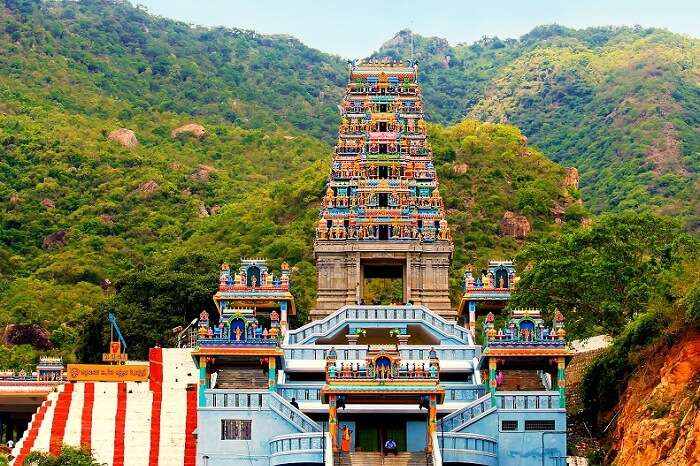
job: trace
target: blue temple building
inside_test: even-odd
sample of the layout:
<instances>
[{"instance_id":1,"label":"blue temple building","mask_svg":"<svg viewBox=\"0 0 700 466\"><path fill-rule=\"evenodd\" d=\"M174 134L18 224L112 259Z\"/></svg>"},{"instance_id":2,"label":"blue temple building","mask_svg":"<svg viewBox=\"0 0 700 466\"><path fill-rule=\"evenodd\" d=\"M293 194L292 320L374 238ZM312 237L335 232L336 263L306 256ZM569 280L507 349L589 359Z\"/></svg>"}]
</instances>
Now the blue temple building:
<instances>
[{"instance_id":1,"label":"blue temple building","mask_svg":"<svg viewBox=\"0 0 700 466\"><path fill-rule=\"evenodd\" d=\"M216 300L217 315L201 314L192 351L199 368L197 440L197 466L250 465L372 465L377 464L519 466L564 466L566 462L566 399L564 370L568 357L564 317L558 313L549 321L537 309L516 309L496 317L509 298L516 281L515 269L511 261L491 261L479 278L467 269L463 299L458 306L450 307L447 282L452 246L425 132L415 63L375 62L351 66L341 138L335 164L317 228L315 250L319 274L319 302L310 323L290 330L286 319L296 311L289 288L293 275L284 263L276 276L264 259L244 260L236 273L223 263ZM366 303L363 279L403 279L402 295L391 302ZM476 309L484 309L485 321L476 343ZM459 316L468 317L468 326L458 325Z\"/></svg>"}]
</instances>

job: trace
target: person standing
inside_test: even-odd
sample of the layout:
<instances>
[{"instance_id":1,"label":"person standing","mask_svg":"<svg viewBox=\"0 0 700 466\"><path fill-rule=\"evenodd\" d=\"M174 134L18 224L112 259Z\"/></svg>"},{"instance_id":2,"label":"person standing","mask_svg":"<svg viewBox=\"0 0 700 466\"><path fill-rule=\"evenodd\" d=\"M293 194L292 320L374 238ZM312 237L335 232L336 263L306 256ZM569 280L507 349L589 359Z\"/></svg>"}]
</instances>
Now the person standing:
<instances>
[{"instance_id":1,"label":"person standing","mask_svg":"<svg viewBox=\"0 0 700 466\"><path fill-rule=\"evenodd\" d=\"M349 453L350 449L351 439L351 434L353 431L349 429L348 425L344 425L342 431L341 451L345 453Z\"/></svg>"}]
</instances>

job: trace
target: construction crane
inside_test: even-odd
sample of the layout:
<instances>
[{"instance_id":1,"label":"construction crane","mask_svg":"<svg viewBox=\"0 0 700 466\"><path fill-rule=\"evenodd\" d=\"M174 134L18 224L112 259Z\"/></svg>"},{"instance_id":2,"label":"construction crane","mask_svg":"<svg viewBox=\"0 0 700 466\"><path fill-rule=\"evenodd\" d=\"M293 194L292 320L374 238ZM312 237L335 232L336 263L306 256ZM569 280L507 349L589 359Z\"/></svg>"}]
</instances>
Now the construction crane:
<instances>
[{"instance_id":1,"label":"construction crane","mask_svg":"<svg viewBox=\"0 0 700 466\"><path fill-rule=\"evenodd\" d=\"M128 357L126 353L127 345L121 331L114 314L111 311L108 315L108 319L110 323L110 340L109 353L103 353L103 361L107 362L124 363L127 361ZM119 340L115 340L115 332L118 339Z\"/></svg>"}]
</instances>

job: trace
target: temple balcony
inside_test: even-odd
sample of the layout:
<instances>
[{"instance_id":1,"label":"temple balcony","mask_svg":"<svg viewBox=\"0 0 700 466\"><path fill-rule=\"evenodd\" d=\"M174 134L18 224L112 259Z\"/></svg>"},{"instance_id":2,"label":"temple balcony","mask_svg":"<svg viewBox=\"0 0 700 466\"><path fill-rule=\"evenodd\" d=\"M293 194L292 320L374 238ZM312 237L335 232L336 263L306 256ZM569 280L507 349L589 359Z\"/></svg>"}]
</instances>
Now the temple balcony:
<instances>
[{"instance_id":1,"label":"temple balcony","mask_svg":"<svg viewBox=\"0 0 700 466\"><path fill-rule=\"evenodd\" d=\"M289 367L309 369L323 369L323 364L317 363L325 361L328 352L332 347L336 350L338 361L355 363L366 360L367 354L367 345L356 344L351 345L311 344L283 345L284 355ZM441 370L474 370L473 360L480 354L479 346L447 345L399 345L398 349L402 360L411 363L427 360L430 350L434 349L441 361Z\"/></svg>"},{"instance_id":2,"label":"temple balcony","mask_svg":"<svg viewBox=\"0 0 700 466\"><path fill-rule=\"evenodd\" d=\"M232 340L228 338L220 338L213 337L209 338L198 338L196 342L199 347L221 347L244 348L275 348L279 347L279 340L276 338L250 338L242 340Z\"/></svg>"},{"instance_id":3,"label":"temple balcony","mask_svg":"<svg viewBox=\"0 0 700 466\"><path fill-rule=\"evenodd\" d=\"M388 329L396 327L397 321L409 324L416 323L428 328L442 339L441 344L473 345L471 333L466 329L460 326L454 321L449 321L441 317L424 306L412 305L392 306L356 305L346 305L323 319L312 322L298 329L290 331L285 338L284 345L305 344L314 344L318 338L325 338L351 323L382 325Z\"/></svg>"},{"instance_id":4,"label":"temple balcony","mask_svg":"<svg viewBox=\"0 0 700 466\"><path fill-rule=\"evenodd\" d=\"M332 455L332 447L329 433L315 432L307 433L291 434L273 437L269 442L270 448L270 466L285 465L302 462L305 464L329 464L326 460L329 455Z\"/></svg>"},{"instance_id":5,"label":"temple balcony","mask_svg":"<svg viewBox=\"0 0 700 466\"><path fill-rule=\"evenodd\" d=\"M499 462L498 457L498 443L495 437L471 433L445 432L437 432L436 439L442 461L446 463L463 464L469 464L489 466L498 466Z\"/></svg>"}]
</instances>

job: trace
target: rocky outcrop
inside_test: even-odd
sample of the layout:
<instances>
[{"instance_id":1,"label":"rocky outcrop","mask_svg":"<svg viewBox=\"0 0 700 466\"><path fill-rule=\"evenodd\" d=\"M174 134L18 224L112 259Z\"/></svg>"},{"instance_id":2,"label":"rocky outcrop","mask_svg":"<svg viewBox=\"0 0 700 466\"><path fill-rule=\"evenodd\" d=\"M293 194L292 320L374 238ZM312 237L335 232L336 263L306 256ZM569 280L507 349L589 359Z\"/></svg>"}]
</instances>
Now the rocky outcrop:
<instances>
[{"instance_id":1,"label":"rocky outcrop","mask_svg":"<svg viewBox=\"0 0 700 466\"><path fill-rule=\"evenodd\" d=\"M674 344L664 350L655 352L630 380L618 405L619 413L612 436L613 446L610 459L617 466L697 466L700 461L700 332L691 329Z\"/></svg>"},{"instance_id":2,"label":"rocky outcrop","mask_svg":"<svg viewBox=\"0 0 700 466\"><path fill-rule=\"evenodd\" d=\"M43 241L42 248L45 249L50 249L64 246L67 242L67 234L66 230L61 229L45 237Z\"/></svg>"},{"instance_id":3,"label":"rocky outcrop","mask_svg":"<svg viewBox=\"0 0 700 466\"><path fill-rule=\"evenodd\" d=\"M198 207L198 211L197 211L199 219L200 218L204 218L209 217L209 212L206 207L204 203L200 203Z\"/></svg>"},{"instance_id":4,"label":"rocky outcrop","mask_svg":"<svg viewBox=\"0 0 700 466\"><path fill-rule=\"evenodd\" d=\"M506 211L500 223L500 232L502 236L506 236L518 239L523 239L527 237L531 230L531 226L526 216L517 215L510 211Z\"/></svg>"},{"instance_id":5,"label":"rocky outcrop","mask_svg":"<svg viewBox=\"0 0 700 466\"><path fill-rule=\"evenodd\" d=\"M210 174L216 172L216 168L206 165L199 165L197 169L189 176L189 179L195 181L205 182L209 181Z\"/></svg>"},{"instance_id":6,"label":"rocky outcrop","mask_svg":"<svg viewBox=\"0 0 700 466\"><path fill-rule=\"evenodd\" d=\"M126 128L120 128L109 133L108 140L116 141L117 142L124 147L128 148L132 148L138 145L138 141L135 135L134 131L130 130Z\"/></svg>"},{"instance_id":7,"label":"rocky outcrop","mask_svg":"<svg viewBox=\"0 0 700 466\"><path fill-rule=\"evenodd\" d=\"M579 189L579 174L577 168L573 167L566 167L566 173L563 184L565 188Z\"/></svg>"},{"instance_id":8,"label":"rocky outcrop","mask_svg":"<svg viewBox=\"0 0 700 466\"><path fill-rule=\"evenodd\" d=\"M456 163L452 164L452 169L454 173L458 175L462 175L466 173L468 169L468 165L465 163Z\"/></svg>"},{"instance_id":9,"label":"rocky outcrop","mask_svg":"<svg viewBox=\"0 0 700 466\"><path fill-rule=\"evenodd\" d=\"M174 129L171 132L171 138L175 139L176 138L181 135L189 135L199 140L201 140L205 138L207 134L205 128L201 125L193 123L190 123Z\"/></svg>"},{"instance_id":10,"label":"rocky outcrop","mask_svg":"<svg viewBox=\"0 0 700 466\"><path fill-rule=\"evenodd\" d=\"M38 324L22 325L9 324L5 328L3 333L2 342L7 345L17 345L28 344L33 346L38 349L47 350L52 349L53 345L50 340L49 332Z\"/></svg>"},{"instance_id":11,"label":"rocky outcrop","mask_svg":"<svg viewBox=\"0 0 700 466\"><path fill-rule=\"evenodd\" d=\"M19 195L16 192L12 192L9 196L9 206L14 208L15 207L19 205L20 201Z\"/></svg>"},{"instance_id":12,"label":"rocky outcrop","mask_svg":"<svg viewBox=\"0 0 700 466\"><path fill-rule=\"evenodd\" d=\"M41 205L46 208L49 209L54 209L55 207L55 203L52 199L46 198L45 198L41 201Z\"/></svg>"},{"instance_id":13,"label":"rocky outcrop","mask_svg":"<svg viewBox=\"0 0 700 466\"><path fill-rule=\"evenodd\" d=\"M152 180L148 180L140 184L136 190L136 192L141 194L143 197L148 198L152 196L156 192L160 189L159 185L156 181Z\"/></svg>"}]
</instances>

